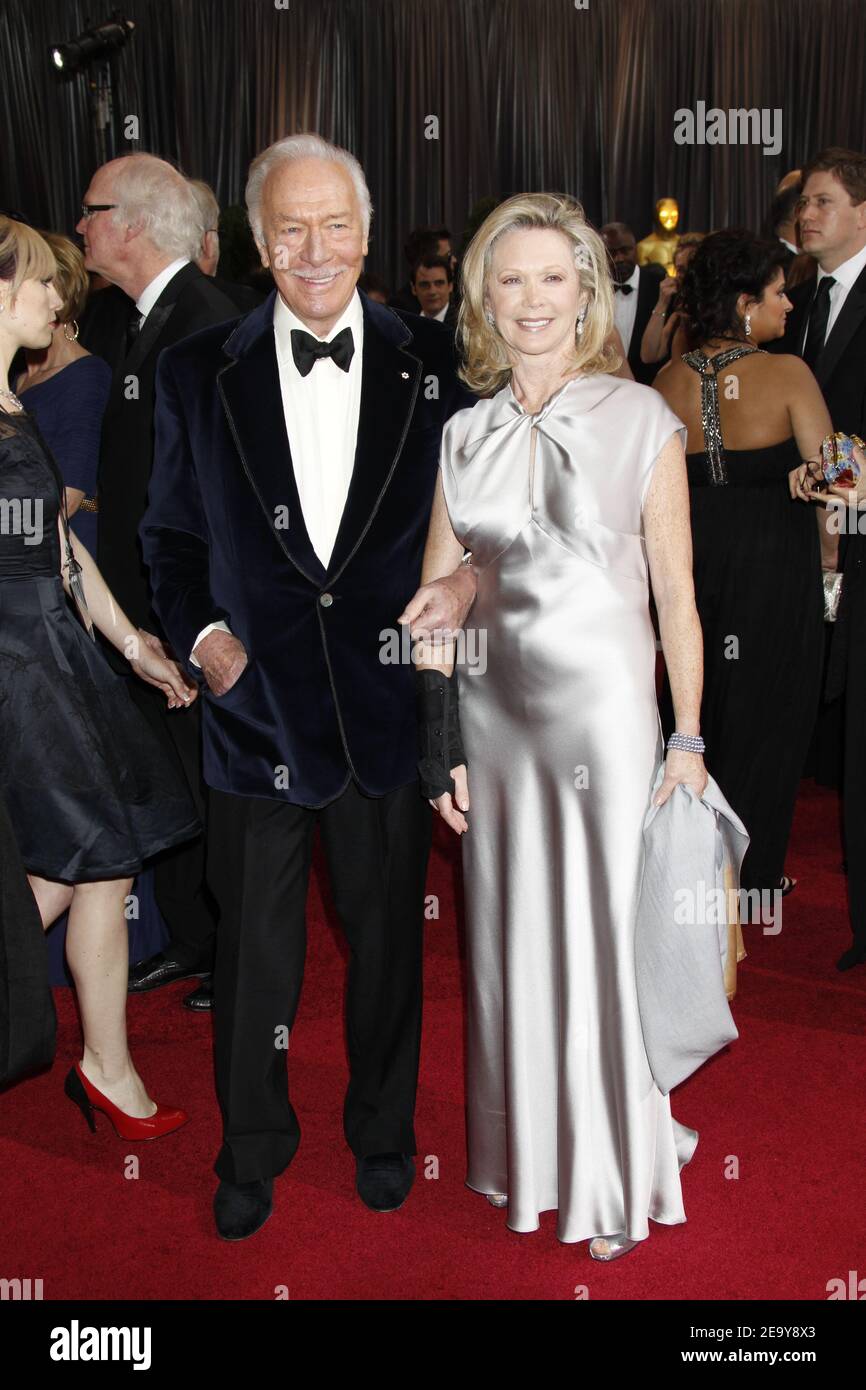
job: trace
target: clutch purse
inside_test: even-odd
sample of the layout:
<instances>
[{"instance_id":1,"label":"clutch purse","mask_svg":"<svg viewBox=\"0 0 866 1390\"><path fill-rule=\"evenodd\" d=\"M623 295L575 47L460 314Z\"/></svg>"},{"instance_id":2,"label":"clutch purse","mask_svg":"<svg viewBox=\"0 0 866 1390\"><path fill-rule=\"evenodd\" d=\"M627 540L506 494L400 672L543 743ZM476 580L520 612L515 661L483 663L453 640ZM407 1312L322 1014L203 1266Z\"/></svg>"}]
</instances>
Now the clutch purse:
<instances>
[{"instance_id":1,"label":"clutch purse","mask_svg":"<svg viewBox=\"0 0 866 1390\"><path fill-rule=\"evenodd\" d=\"M821 443L822 467L826 482L841 487L851 487L855 486L861 470L853 451L855 445L861 449L866 448L862 439L858 435L849 436L841 432L836 432L827 436Z\"/></svg>"},{"instance_id":2,"label":"clutch purse","mask_svg":"<svg viewBox=\"0 0 866 1390\"><path fill-rule=\"evenodd\" d=\"M841 593L843 576L841 571L823 570L822 575L824 606L824 622L836 622Z\"/></svg>"}]
</instances>

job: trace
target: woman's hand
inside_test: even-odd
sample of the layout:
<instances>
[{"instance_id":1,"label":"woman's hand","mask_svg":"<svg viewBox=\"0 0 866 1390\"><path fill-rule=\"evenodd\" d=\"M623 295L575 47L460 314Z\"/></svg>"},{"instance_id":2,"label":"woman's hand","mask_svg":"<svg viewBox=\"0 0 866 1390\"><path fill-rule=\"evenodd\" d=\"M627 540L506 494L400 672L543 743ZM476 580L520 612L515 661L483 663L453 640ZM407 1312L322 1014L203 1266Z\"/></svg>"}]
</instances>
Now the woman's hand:
<instances>
[{"instance_id":1,"label":"woman's hand","mask_svg":"<svg viewBox=\"0 0 866 1390\"><path fill-rule=\"evenodd\" d=\"M197 687L189 684L179 665L168 657L160 640L154 635L138 628L137 632L138 640L136 654L129 658L131 667L143 681L163 691L166 696L169 708L190 707L198 696Z\"/></svg>"},{"instance_id":2,"label":"woman's hand","mask_svg":"<svg viewBox=\"0 0 866 1390\"><path fill-rule=\"evenodd\" d=\"M670 796L676 785L683 784L690 786L698 796L702 796L707 784L708 776L702 755L678 749L670 749L667 753L665 763L664 778L654 798L654 804L661 807Z\"/></svg>"},{"instance_id":3,"label":"woman's hand","mask_svg":"<svg viewBox=\"0 0 866 1390\"><path fill-rule=\"evenodd\" d=\"M815 491L814 484L822 479L820 457L817 461L813 459L805 460L788 474L789 490L791 499L809 501L824 495Z\"/></svg>"},{"instance_id":4,"label":"woman's hand","mask_svg":"<svg viewBox=\"0 0 866 1390\"><path fill-rule=\"evenodd\" d=\"M450 827L459 835L468 831L468 822L462 813L469 810L467 770L465 763L449 770L455 782L455 795L453 799L450 793L445 793L435 800L430 799L430 804Z\"/></svg>"},{"instance_id":5,"label":"woman's hand","mask_svg":"<svg viewBox=\"0 0 866 1390\"><path fill-rule=\"evenodd\" d=\"M664 276L666 277L660 282L658 296L656 305L656 309L667 309L671 301L679 291L680 287L677 277Z\"/></svg>"}]
</instances>

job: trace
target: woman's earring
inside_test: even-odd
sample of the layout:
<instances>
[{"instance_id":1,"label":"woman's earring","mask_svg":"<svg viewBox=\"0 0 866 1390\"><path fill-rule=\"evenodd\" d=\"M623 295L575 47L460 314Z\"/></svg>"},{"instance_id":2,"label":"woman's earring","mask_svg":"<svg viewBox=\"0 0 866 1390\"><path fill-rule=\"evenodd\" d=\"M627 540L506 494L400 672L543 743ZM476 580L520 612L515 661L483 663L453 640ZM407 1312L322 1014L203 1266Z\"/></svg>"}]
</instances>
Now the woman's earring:
<instances>
[{"instance_id":1,"label":"woman's earring","mask_svg":"<svg viewBox=\"0 0 866 1390\"><path fill-rule=\"evenodd\" d=\"M489 309L485 311L485 318L487 322L491 327L495 325L495 318L492 312Z\"/></svg>"},{"instance_id":2,"label":"woman's earring","mask_svg":"<svg viewBox=\"0 0 866 1390\"><path fill-rule=\"evenodd\" d=\"M745 336L748 337L751 335L751 318L749 313L747 312L744 318L744 326Z\"/></svg>"},{"instance_id":3,"label":"woman's earring","mask_svg":"<svg viewBox=\"0 0 866 1390\"><path fill-rule=\"evenodd\" d=\"M581 310L578 316L576 330L578 337L582 337L584 330L584 323L586 316L586 310L585 308Z\"/></svg>"},{"instance_id":4,"label":"woman's earring","mask_svg":"<svg viewBox=\"0 0 866 1390\"><path fill-rule=\"evenodd\" d=\"M68 322L64 324L64 336L68 342L74 342L78 339L80 330L77 321L72 320L72 325L74 330L71 336L68 330L70 326Z\"/></svg>"}]
</instances>

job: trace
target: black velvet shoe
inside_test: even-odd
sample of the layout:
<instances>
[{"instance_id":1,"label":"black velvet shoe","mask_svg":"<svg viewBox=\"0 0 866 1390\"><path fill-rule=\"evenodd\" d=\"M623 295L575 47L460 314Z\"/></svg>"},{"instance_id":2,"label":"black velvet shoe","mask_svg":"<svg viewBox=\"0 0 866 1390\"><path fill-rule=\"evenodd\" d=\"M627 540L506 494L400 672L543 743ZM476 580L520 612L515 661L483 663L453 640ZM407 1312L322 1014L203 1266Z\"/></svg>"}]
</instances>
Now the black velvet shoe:
<instances>
[{"instance_id":1,"label":"black velvet shoe","mask_svg":"<svg viewBox=\"0 0 866 1390\"><path fill-rule=\"evenodd\" d=\"M866 964L866 950L855 945L844 952L837 962L836 967L838 971L846 971L860 964Z\"/></svg>"},{"instance_id":2,"label":"black velvet shoe","mask_svg":"<svg viewBox=\"0 0 866 1390\"><path fill-rule=\"evenodd\" d=\"M415 1175L415 1166L412 1157L401 1153L391 1152L372 1155L357 1159L356 1187L359 1195L370 1209L381 1212L393 1211L402 1206L412 1186Z\"/></svg>"},{"instance_id":3,"label":"black velvet shoe","mask_svg":"<svg viewBox=\"0 0 866 1390\"><path fill-rule=\"evenodd\" d=\"M199 986L183 998L184 1007L196 1011L207 1011L213 1009L213 982L212 975L204 978Z\"/></svg>"},{"instance_id":4,"label":"black velvet shoe","mask_svg":"<svg viewBox=\"0 0 866 1390\"><path fill-rule=\"evenodd\" d=\"M163 952L159 952L146 960L131 967L129 973L128 992L142 992L154 989L178 980L206 978L210 974L210 970L198 970L182 965Z\"/></svg>"},{"instance_id":5,"label":"black velvet shoe","mask_svg":"<svg viewBox=\"0 0 866 1390\"><path fill-rule=\"evenodd\" d=\"M223 1240L234 1241L245 1239L259 1230L272 1214L273 1177L268 1179L236 1184L221 1180L214 1198L213 1207L218 1234Z\"/></svg>"}]
</instances>

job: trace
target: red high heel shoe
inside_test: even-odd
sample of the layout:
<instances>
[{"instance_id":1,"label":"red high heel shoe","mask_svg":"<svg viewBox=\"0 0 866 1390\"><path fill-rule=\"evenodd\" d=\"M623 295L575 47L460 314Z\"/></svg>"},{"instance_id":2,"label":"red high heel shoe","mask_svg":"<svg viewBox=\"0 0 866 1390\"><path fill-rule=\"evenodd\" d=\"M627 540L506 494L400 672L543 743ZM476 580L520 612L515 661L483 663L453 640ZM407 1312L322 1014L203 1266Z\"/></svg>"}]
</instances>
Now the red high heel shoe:
<instances>
[{"instance_id":1,"label":"red high heel shoe","mask_svg":"<svg viewBox=\"0 0 866 1390\"><path fill-rule=\"evenodd\" d=\"M131 1116L119 1109L90 1082L76 1062L67 1075L64 1084L64 1092L81 1110L92 1132L97 1132L93 1111L100 1110L110 1119L118 1137L130 1140L146 1140L158 1138L179 1128L187 1121L188 1115L180 1109L159 1105L153 1115L148 1117L137 1117Z\"/></svg>"}]
</instances>

